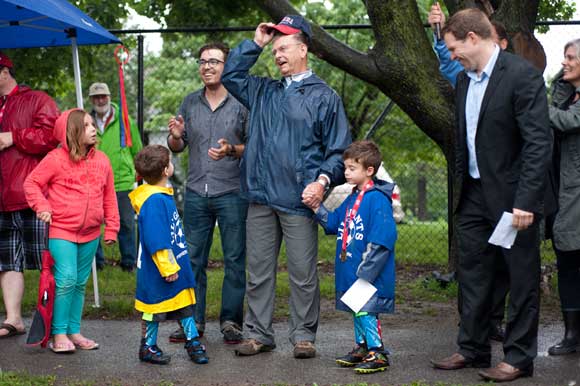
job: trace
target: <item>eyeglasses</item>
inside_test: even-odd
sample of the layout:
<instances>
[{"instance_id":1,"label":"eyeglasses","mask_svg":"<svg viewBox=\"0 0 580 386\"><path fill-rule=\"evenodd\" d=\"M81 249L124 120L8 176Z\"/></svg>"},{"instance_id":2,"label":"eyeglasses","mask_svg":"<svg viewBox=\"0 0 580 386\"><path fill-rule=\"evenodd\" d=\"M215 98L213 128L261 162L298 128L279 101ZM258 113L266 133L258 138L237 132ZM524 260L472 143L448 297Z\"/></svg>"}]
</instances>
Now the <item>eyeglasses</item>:
<instances>
[{"instance_id":1,"label":"eyeglasses","mask_svg":"<svg viewBox=\"0 0 580 386\"><path fill-rule=\"evenodd\" d=\"M290 46L302 45L304 43L289 43L291 44L282 45L276 49L273 49L272 52L273 55L276 55L277 52L283 54L287 52Z\"/></svg>"},{"instance_id":2,"label":"eyeglasses","mask_svg":"<svg viewBox=\"0 0 580 386\"><path fill-rule=\"evenodd\" d=\"M216 66L220 63L224 63L224 61L212 58L212 59L207 60L201 59L197 60L198 65L201 67L205 66L207 63L210 67L214 67Z\"/></svg>"}]
</instances>

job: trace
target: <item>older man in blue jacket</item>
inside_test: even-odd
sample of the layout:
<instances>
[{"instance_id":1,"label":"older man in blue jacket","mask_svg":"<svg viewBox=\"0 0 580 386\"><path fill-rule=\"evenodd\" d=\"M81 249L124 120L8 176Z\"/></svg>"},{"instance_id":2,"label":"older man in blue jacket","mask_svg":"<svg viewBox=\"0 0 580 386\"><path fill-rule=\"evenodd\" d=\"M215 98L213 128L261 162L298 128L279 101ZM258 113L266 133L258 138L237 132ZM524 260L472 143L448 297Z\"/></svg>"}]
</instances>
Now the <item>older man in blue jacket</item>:
<instances>
[{"instance_id":1,"label":"older man in blue jacket","mask_svg":"<svg viewBox=\"0 0 580 386\"><path fill-rule=\"evenodd\" d=\"M304 203L320 202L326 189L332 184L342 183L344 179L341 155L351 141L346 115L340 97L308 68L308 49L312 33L309 25L300 15L288 15L278 24L262 23L256 28L254 40L245 40L229 54L222 76L222 82L228 91L250 110L250 117L247 142L241 165L241 190L250 202L247 220L247 262L248 278L246 292L248 308L244 322L249 339L244 339L235 352L240 355L252 355L275 349L274 331L272 327L277 261L282 239L285 241L290 289L290 306L289 337L294 347L294 358L313 358L316 353L314 344L319 318L319 285L317 271L317 227L312 213ZM272 42L272 55L283 78L275 79L250 76L249 72L266 45Z\"/></svg>"}]
</instances>

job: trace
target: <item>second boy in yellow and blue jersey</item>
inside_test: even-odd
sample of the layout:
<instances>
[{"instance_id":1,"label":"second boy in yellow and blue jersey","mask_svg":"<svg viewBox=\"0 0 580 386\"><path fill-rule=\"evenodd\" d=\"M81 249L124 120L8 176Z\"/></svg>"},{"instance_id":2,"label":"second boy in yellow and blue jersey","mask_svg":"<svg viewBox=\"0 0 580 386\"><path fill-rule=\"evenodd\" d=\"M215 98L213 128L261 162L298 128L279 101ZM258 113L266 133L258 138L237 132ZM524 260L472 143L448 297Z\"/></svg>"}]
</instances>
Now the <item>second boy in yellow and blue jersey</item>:
<instances>
[{"instance_id":1,"label":"second boy in yellow and blue jersey","mask_svg":"<svg viewBox=\"0 0 580 386\"><path fill-rule=\"evenodd\" d=\"M174 172L170 151L161 145L152 145L144 148L135 158L135 166L138 173L147 183L140 186L130 194L132 204L138 215L138 223L140 238L140 246L137 267L137 283L135 308L143 313L142 338L139 356L141 361L158 364L167 364L171 360L157 345L157 334L159 322L167 320L178 320L183 327L186 337L185 348L192 361L198 364L208 363L205 347L201 344L193 315L193 306L196 302L194 293L195 281L188 254L182 224L173 197L173 189L166 187L168 179Z\"/></svg>"},{"instance_id":2,"label":"second boy in yellow and blue jersey","mask_svg":"<svg viewBox=\"0 0 580 386\"><path fill-rule=\"evenodd\" d=\"M335 359L340 366L354 366L355 372L364 374L383 371L389 366L388 353L382 342L379 313L392 313L394 309L395 279L395 260L394 248L397 235L396 227L392 212L392 192L395 184L374 178L381 163L381 155L377 146L371 141L359 141L351 144L343 154L346 182L355 185L353 191L335 211L330 212L322 205L317 208L312 208L316 213L316 218L328 234L338 234L335 263L336 309L353 313L356 347L346 355ZM355 313L344 303L340 300L343 295L359 278L372 284L378 289L359 312Z\"/></svg>"}]
</instances>

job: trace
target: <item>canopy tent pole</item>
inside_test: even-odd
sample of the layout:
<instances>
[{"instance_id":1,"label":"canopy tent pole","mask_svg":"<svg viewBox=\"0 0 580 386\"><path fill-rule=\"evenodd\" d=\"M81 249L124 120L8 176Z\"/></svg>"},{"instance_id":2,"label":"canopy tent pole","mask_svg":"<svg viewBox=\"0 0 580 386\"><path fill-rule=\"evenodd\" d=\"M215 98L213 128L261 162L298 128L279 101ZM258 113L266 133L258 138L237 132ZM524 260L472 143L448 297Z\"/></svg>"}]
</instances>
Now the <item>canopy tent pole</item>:
<instances>
[{"instance_id":1,"label":"canopy tent pole","mask_svg":"<svg viewBox=\"0 0 580 386\"><path fill-rule=\"evenodd\" d=\"M77 108L84 109L81 80L80 71L80 65L79 61L78 48L75 29L71 29L66 32L69 34L71 40L72 52L73 65L75 85L76 96L77 102ZM96 256L92 262L92 277L93 281L94 303L94 307L99 308L100 304L98 282L98 278L96 262Z\"/></svg>"},{"instance_id":2,"label":"canopy tent pole","mask_svg":"<svg viewBox=\"0 0 580 386\"><path fill-rule=\"evenodd\" d=\"M78 49L76 34L76 29L70 29L67 31L71 39L72 53L73 65L75 86L77 105L78 108L82 109L84 108L81 83L80 68Z\"/></svg>"}]
</instances>

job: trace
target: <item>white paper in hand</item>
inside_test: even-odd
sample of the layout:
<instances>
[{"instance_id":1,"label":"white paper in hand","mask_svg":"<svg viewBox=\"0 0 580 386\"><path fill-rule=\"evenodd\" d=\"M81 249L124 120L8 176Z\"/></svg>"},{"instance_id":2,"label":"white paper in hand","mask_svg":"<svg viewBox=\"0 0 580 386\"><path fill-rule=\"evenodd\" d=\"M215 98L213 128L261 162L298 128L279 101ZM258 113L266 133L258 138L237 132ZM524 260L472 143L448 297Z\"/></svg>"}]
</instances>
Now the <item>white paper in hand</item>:
<instances>
[{"instance_id":1,"label":"white paper in hand","mask_svg":"<svg viewBox=\"0 0 580 386\"><path fill-rule=\"evenodd\" d=\"M506 212L504 212L492 234L488 241L491 244L499 246L508 249L510 249L514 242L517 235L517 229L513 227L512 223L513 219L513 214Z\"/></svg>"},{"instance_id":2,"label":"white paper in hand","mask_svg":"<svg viewBox=\"0 0 580 386\"><path fill-rule=\"evenodd\" d=\"M367 281L359 278L343 295L340 299L343 302L356 313L360 311L377 290L377 288Z\"/></svg>"}]
</instances>

